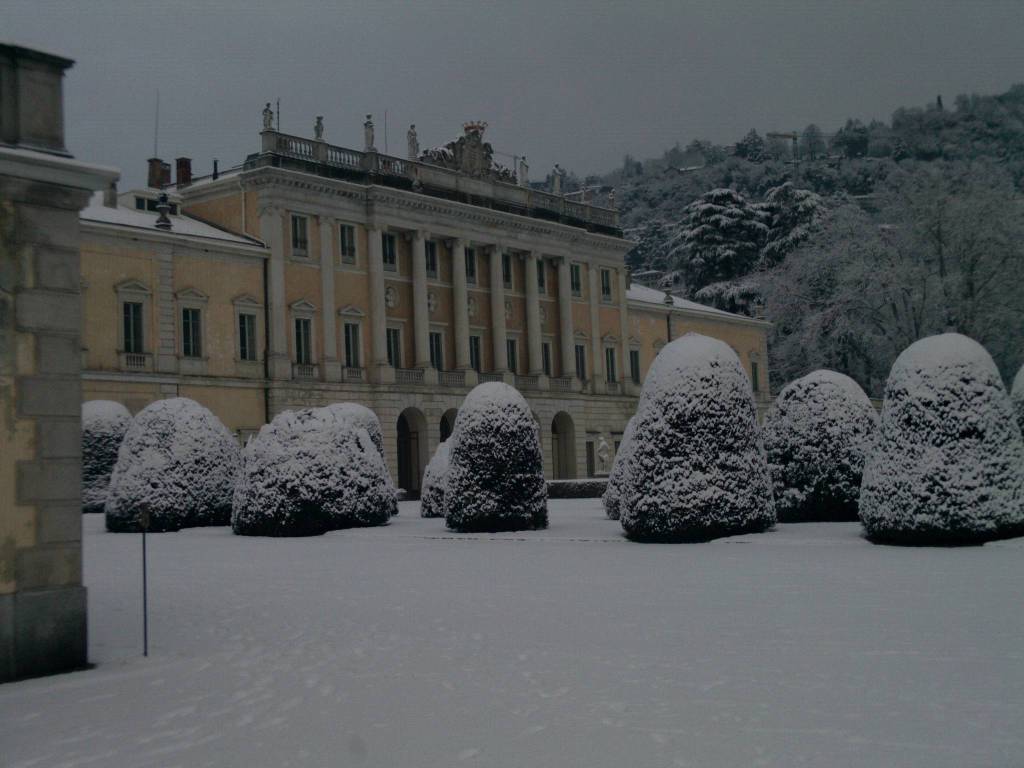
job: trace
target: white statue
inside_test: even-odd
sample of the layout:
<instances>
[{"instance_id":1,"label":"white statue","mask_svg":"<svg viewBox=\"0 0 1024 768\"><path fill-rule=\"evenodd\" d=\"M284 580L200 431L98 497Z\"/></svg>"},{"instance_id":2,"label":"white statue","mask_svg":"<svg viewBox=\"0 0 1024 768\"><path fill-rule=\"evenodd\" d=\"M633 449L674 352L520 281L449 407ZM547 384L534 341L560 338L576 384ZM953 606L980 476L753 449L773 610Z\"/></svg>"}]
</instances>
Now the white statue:
<instances>
[{"instance_id":1,"label":"white statue","mask_svg":"<svg viewBox=\"0 0 1024 768\"><path fill-rule=\"evenodd\" d=\"M411 124L407 133L408 153L408 158L411 160L417 160L419 155L420 150L417 133L415 128L415 124Z\"/></svg>"},{"instance_id":2,"label":"white statue","mask_svg":"<svg viewBox=\"0 0 1024 768\"><path fill-rule=\"evenodd\" d=\"M528 186L528 171L529 169L526 156L524 156L519 160L518 175L518 181L519 185L524 187Z\"/></svg>"},{"instance_id":3,"label":"white statue","mask_svg":"<svg viewBox=\"0 0 1024 768\"><path fill-rule=\"evenodd\" d=\"M317 116L314 128L314 133L316 141L322 141L324 132L323 117L321 116Z\"/></svg>"},{"instance_id":4,"label":"white statue","mask_svg":"<svg viewBox=\"0 0 1024 768\"><path fill-rule=\"evenodd\" d=\"M374 125L372 119L372 115L368 114L364 123L364 151L369 152L375 152L376 150L374 146Z\"/></svg>"},{"instance_id":5,"label":"white statue","mask_svg":"<svg viewBox=\"0 0 1024 768\"><path fill-rule=\"evenodd\" d=\"M599 462L599 469L602 474L607 473L611 450L609 445L602 434L599 438L597 451L597 455Z\"/></svg>"},{"instance_id":6,"label":"white statue","mask_svg":"<svg viewBox=\"0 0 1024 768\"><path fill-rule=\"evenodd\" d=\"M553 173L552 190L553 194L558 195L562 194L563 179L565 172L557 162L554 167Z\"/></svg>"},{"instance_id":7,"label":"white statue","mask_svg":"<svg viewBox=\"0 0 1024 768\"><path fill-rule=\"evenodd\" d=\"M273 120L274 114L269 101L262 112L263 130L273 130Z\"/></svg>"}]
</instances>

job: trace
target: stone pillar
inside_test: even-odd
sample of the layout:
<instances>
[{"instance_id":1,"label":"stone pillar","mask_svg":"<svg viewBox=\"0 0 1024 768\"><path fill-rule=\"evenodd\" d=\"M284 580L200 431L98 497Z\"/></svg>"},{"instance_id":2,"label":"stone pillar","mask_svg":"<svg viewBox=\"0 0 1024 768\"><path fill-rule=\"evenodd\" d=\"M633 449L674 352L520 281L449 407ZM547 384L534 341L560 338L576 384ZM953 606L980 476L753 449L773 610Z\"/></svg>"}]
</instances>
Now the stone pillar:
<instances>
[{"instance_id":1,"label":"stone pillar","mask_svg":"<svg viewBox=\"0 0 1024 768\"><path fill-rule=\"evenodd\" d=\"M628 289L627 273L625 268L619 268L618 273L620 328L620 380L622 384L622 393L627 394L634 393L636 385L632 383L630 371L630 340L628 310L628 301L627 297Z\"/></svg>"},{"instance_id":2,"label":"stone pillar","mask_svg":"<svg viewBox=\"0 0 1024 768\"><path fill-rule=\"evenodd\" d=\"M338 358L337 334L337 318L335 308L335 275L334 234L337 230L337 221L328 217L320 217L321 268L321 290L323 341L323 376L325 381L341 381L341 364Z\"/></svg>"},{"instance_id":3,"label":"stone pillar","mask_svg":"<svg viewBox=\"0 0 1024 768\"><path fill-rule=\"evenodd\" d=\"M575 378L575 368L574 335L570 270L570 262L567 256L562 256L558 263L558 279L559 317L561 360L561 376Z\"/></svg>"},{"instance_id":4,"label":"stone pillar","mask_svg":"<svg viewBox=\"0 0 1024 768\"><path fill-rule=\"evenodd\" d=\"M412 246L413 304L413 323L415 362L414 367L422 369L430 369L429 342L429 317L425 255L425 232L418 230L413 233Z\"/></svg>"},{"instance_id":5,"label":"stone pillar","mask_svg":"<svg viewBox=\"0 0 1024 768\"><path fill-rule=\"evenodd\" d=\"M291 365L287 342L288 337L287 328L288 320L285 293L285 267L283 210L275 206L265 206L260 213L260 234L270 252L267 272L269 301L268 320L270 327L266 329L268 347L267 352L270 377L276 380L287 380L291 378Z\"/></svg>"},{"instance_id":6,"label":"stone pillar","mask_svg":"<svg viewBox=\"0 0 1024 768\"><path fill-rule=\"evenodd\" d=\"M476 383L476 372L472 370L470 365L469 342L468 293L466 275L465 240L457 238L451 241L452 257L454 335L455 349L455 368L466 372L466 384L471 385Z\"/></svg>"},{"instance_id":7,"label":"stone pillar","mask_svg":"<svg viewBox=\"0 0 1024 768\"><path fill-rule=\"evenodd\" d=\"M377 227L367 226L368 246L368 266L370 299L371 349L371 362L370 371L371 381L378 383L389 383L394 381L394 369L388 364L387 355L385 285L383 267L382 231Z\"/></svg>"},{"instance_id":8,"label":"stone pillar","mask_svg":"<svg viewBox=\"0 0 1024 768\"><path fill-rule=\"evenodd\" d=\"M87 598L82 582L81 439L81 289L79 215L93 191L105 189L119 178L116 171L75 162L64 149L62 79L71 60L14 46L0 45L0 190L4 225L0 239L0 636L0 682L81 668L87 663Z\"/></svg>"},{"instance_id":9,"label":"stone pillar","mask_svg":"<svg viewBox=\"0 0 1024 768\"><path fill-rule=\"evenodd\" d=\"M507 339L504 290L502 266L503 247L495 245L491 248L489 269L491 301L491 315L493 350L494 372L503 374L503 378L510 379L514 372L508 372L506 343Z\"/></svg>"},{"instance_id":10,"label":"stone pillar","mask_svg":"<svg viewBox=\"0 0 1024 768\"><path fill-rule=\"evenodd\" d=\"M528 252L526 256L525 263L527 336L528 350L529 374L538 376L543 375L542 343L538 279L538 269L543 269L543 261L538 259L538 255L534 252Z\"/></svg>"},{"instance_id":11,"label":"stone pillar","mask_svg":"<svg viewBox=\"0 0 1024 768\"><path fill-rule=\"evenodd\" d=\"M603 347L600 328L599 304L600 300L599 269L593 264L587 264L591 335L592 377L592 392L599 394L606 392L606 385Z\"/></svg>"}]
</instances>

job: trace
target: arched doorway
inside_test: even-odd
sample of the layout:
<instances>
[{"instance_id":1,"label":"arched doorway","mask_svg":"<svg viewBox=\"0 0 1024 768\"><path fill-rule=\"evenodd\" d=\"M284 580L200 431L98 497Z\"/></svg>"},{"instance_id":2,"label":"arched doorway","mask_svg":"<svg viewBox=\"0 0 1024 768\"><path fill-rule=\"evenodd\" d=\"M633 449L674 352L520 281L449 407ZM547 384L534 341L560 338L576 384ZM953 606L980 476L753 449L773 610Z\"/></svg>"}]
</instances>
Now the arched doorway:
<instances>
[{"instance_id":1,"label":"arched doorway","mask_svg":"<svg viewBox=\"0 0 1024 768\"><path fill-rule=\"evenodd\" d=\"M440 423L440 441L443 442L449 438L453 432L456 418L458 410L454 408L448 410L442 415Z\"/></svg>"},{"instance_id":2,"label":"arched doorway","mask_svg":"<svg viewBox=\"0 0 1024 768\"><path fill-rule=\"evenodd\" d=\"M427 461L427 433L425 416L418 409L409 407L400 414L397 423L398 486L407 491L410 496L414 497L419 493L422 475Z\"/></svg>"},{"instance_id":3,"label":"arched doorway","mask_svg":"<svg viewBox=\"0 0 1024 768\"><path fill-rule=\"evenodd\" d=\"M576 477L575 436L575 430L573 420L567 412L559 412L553 419L551 427L551 443L552 471L554 479L571 479Z\"/></svg>"}]
</instances>

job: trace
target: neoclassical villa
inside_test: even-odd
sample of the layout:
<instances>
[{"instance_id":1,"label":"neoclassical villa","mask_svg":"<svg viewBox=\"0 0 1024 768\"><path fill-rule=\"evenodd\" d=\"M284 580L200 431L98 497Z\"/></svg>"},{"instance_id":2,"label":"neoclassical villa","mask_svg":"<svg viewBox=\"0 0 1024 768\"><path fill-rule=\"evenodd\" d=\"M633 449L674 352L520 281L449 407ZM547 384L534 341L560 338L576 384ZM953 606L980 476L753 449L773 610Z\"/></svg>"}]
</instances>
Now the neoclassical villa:
<instances>
[{"instance_id":1,"label":"neoclassical villa","mask_svg":"<svg viewBox=\"0 0 1024 768\"><path fill-rule=\"evenodd\" d=\"M178 158L172 184L170 164L152 158L147 188L98 198L81 215L83 302L83 397L119 400L135 411L157 398L188 396L208 406L243 440L280 411L341 401L357 401L374 410L382 422L391 470L402 487L417 491L423 468L437 444L448 436L463 396L480 381L506 381L524 393L539 422L548 476L567 479L608 471L607 446L614 447L635 407L644 375L662 344L691 330L721 338L733 347L749 372L762 408L767 401L767 323L698 305L631 283L623 258L632 245L622 237L616 211L528 186L524 161L515 171L495 165L482 123L466 123L462 137L440 149L421 152L413 129L406 159L378 153L368 117L362 152L325 142L319 118L311 140L275 131L267 105L259 150L230 171L193 179L189 158Z\"/></svg>"}]
</instances>

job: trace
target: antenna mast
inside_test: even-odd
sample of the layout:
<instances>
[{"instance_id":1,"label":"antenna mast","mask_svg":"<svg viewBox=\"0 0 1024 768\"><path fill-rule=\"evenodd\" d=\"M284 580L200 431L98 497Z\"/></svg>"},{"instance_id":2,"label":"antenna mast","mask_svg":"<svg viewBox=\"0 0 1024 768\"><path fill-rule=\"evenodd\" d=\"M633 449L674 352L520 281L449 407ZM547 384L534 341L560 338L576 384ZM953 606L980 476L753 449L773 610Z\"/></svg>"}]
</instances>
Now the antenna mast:
<instances>
[{"instance_id":1,"label":"antenna mast","mask_svg":"<svg viewBox=\"0 0 1024 768\"><path fill-rule=\"evenodd\" d=\"M155 121L154 119L154 143L153 158L158 157L158 136L159 114L159 106L160 102L159 97L159 89L157 89L156 94Z\"/></svg>"},{"instance_id":2,"label":"antenna mast","mask_svg":"<svg viewBox=\"0 0 1024 768\"><path fill-rule=\"evenodd\" d=\"M389 154L388 153L388 138L387 121L388 113L387 108L384 113L384 133L385 155Z\"/></svg>"},{"instance_id":3,"label":"antenna mast","mask_svg":"<svg viewBox=\"0 0 1024 768\"><path fill-rule=\"evenodd\" d=\"M277 132L280 133L280 99L279 96L276 100L276 108L277 128Z\"/></svg>"}]
</instances>

